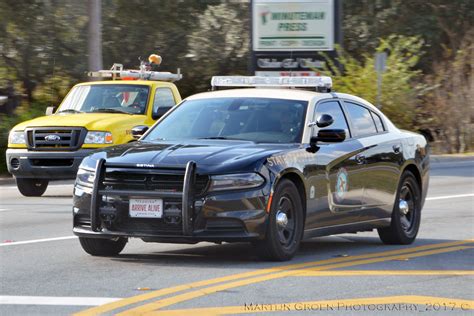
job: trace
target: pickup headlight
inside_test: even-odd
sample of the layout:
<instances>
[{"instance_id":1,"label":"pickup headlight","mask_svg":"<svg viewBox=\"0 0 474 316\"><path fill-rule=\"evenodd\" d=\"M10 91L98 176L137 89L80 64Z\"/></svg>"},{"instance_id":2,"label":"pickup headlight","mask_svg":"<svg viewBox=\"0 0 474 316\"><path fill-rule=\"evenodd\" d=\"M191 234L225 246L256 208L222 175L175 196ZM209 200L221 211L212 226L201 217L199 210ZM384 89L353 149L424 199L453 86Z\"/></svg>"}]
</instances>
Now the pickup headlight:
<instances>
[{"instance_id":1,"label":"pickup headlight","mask_svg":"<svg viewBox=\"0 0 474 316\"><path fill-rule=\"evenodd\" d=\"M84 143L87 144L109 144L113 143L113 141L112 134L109 132L105 132L89 131L86 136L85 139Z\"/></svg>"},{"instance_id":2,"label":"pickup headlight","mask_svg":"<svg viewBox=\"0 0 474 316\"><path fill-rule=\"evenodd\" d=\"M95 176L95 171L90 170L81 168L79 168L78 171L76 178L76 183L80 185L88 187L92 187L94 182Z\"/></svg>"},{"instance_id":3,"label":"pickup headlight","mask_svg":"<svg viewBox=\"0 0 474 316\"><path fill-rule=\"evenodd\" d=\"M25 135L24 131L11 131L9 135L9 143L12 144L26 144Z\"/></svg>"},{"instance_id":4,"label":"pickup headlight","mask_svg":"<svg viewBox=\"0 0 474 316\"><path fill-rule=\"evenodd\" d=\"M258 187L262 185L266 181L263 177L256 173L244 173L240 174L231 174L211 176L211 182L209 190L210 191L234 190L239 189L246 189Z\"/></svg>"}]
</instances>

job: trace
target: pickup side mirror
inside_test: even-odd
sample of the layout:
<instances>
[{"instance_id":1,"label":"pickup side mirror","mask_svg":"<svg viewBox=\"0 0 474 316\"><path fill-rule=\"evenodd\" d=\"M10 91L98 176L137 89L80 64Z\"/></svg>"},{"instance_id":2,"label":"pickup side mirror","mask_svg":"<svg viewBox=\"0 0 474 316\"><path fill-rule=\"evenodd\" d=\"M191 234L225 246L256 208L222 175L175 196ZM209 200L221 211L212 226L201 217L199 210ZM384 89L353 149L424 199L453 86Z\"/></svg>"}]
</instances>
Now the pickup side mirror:
<instances>
[{"instance_id":1,"label":"pickup side mirror","mask_svg":"<svg viewBox=\"0 0 474 316\"><path fill-rule=\"evenodd\" d=\"M156 112L155 111L152 115L152 119L154 120L157 120L163 116L167 111L171 109L171 107L159 107Z\"/></svg>"},{"instance_id":2,"label":"pickup side mirror","mask_svg":"<svg viewBox=\"0 0 474 316\"><path fill-rule=\"evenodd\" d=\"M49 116L53 114L54 114L55 110L56 112L56 107L50 106L46 108L45 115Z\"/></svg>"},{"instance_id":3,"label":"pickup side mirror","mask_svg":"<svg viewBox=\"0 0 474 316\"><path fill-rule=\"evenodd\" d=\"M342 142L344 141L346 137L346 133L344 129L324 129L319 131L317 136L315 137L311 137L310 142L311 147L315 147L318 142L322 142L335 143Z\"/></svg>"},{"instance_id":4,"label":"pickup side mirror","mask_svg":"<svg viewBox=\"0 0 474 316\"><path fill-rule=\"evenodd\" d=\"M131 133L132 133L132 137L137 140L146 133L146 132L149 128L149 127L144 125L140 125L132 128Z\"/></svg>"}]
</instances>

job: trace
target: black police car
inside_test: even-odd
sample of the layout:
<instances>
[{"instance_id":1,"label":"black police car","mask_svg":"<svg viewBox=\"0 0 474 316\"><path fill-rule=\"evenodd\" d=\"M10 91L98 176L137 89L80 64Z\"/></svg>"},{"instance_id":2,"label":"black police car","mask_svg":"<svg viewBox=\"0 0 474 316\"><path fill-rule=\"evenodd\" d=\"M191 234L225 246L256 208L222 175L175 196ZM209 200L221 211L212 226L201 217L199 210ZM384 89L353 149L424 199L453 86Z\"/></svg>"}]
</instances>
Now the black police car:
<instances>
[{"instance_id":1,"label":"black police car","mask_svg":"<svg viewBox=\"0 0 474 316\"><path fill-rule=\"evenodd\" d=\"M408 244L414 241L419 228L421 213L428 187L429 153L424 136L397 129L384 114L365 100L351 95L330 92L331 80L327 77L302 78L213 77L213 86L248 86L257 88L220 90L191 96L171 110L136 142L101 150L84 159L77 175L73 200L74 233L78 235L83 249L91 255L112 256L121 252L129 238L135 237L147 242L197 243L201 241L218 242L250 242L267 258L273 260L288 260L294 256L302 239L326 235L377 229L382 242L390 244ZM317 92L294 89L313 87ZM133 131L139 135L145 130L138 128Z\"/></svg>"}]
</instances>

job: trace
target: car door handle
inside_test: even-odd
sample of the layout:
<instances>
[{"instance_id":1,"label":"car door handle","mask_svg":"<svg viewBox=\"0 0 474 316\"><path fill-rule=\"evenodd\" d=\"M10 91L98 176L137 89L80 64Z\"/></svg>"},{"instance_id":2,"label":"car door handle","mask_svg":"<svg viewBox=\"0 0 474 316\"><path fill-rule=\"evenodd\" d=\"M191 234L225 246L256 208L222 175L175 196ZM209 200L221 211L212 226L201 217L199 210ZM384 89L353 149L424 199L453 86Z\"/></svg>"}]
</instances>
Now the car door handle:
<instances>
[{"instance_id":1,"label":"car door handle","mask_svg":"<svg viewBox=\"0 0 474 316\"><path fill-rule=\"evenodd\" d=\"M397 154L401 152L401 146L399 145L393 145L393 152Z\"/></svg>"},{"instance_id":2,"label":"car door handle","mask_svg":"<svg viewBox=\"0 0 474 316\"><path fill-rule=\"evenodd\" d=\"M356 164L361 164L365 163L366 159L367 158L363 155L359 154L355 156L355 161L358 163Z\"/></svg>"}]
</instances>

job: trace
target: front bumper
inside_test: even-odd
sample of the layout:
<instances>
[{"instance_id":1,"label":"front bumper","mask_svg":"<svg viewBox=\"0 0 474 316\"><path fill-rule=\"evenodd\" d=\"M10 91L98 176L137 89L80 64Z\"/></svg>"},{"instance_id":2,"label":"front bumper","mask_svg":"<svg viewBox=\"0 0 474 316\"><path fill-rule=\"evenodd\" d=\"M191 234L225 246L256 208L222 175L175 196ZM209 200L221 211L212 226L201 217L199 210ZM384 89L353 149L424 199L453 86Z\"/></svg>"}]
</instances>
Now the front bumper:
<instances>
[{"instance_id":1,"label":"front bumper","mask_svg":"<svg viewBox=\"0 0 474 316\"><path fill-rule=\"evenodd\" d=\"M70 152L66 151L59 152L57 151L52 152L42 151L31 151L27 149L13 149L11 148L6 150L6 160L9 173L18 178L30 178L56 180L74 179L77 173L78 168L83 158L87 156L95 150L93 149L82 149Z\"/></svg>"},{"instance_id":2,"label":"front bumper","mask_svg":"<svg viewBox=\"0 0 474 316\"><path fill-rule=\"evenodd\" d=\"M269 189L268 182L264 187L251 190L214 193L196 194L193 189L193 179L196 166L189 162L184 173L184 179L183 192L136 191L126 190L108 190L101 185L101 180L104 176L103 169L115 167L98 162L96 171L95 184L91 187L84 187L76 184L73 201L74 234L81 237L99 238L133 237L142 239L147 242L194 243L202 241L219 242L231 242L256 240L264 237L268 214L265 211ZM162 198L164 205L163 218L159 219L141 218L130 218L129 213L129 197L154 198ZM169 222L168 211L171 204L175 216L178 208L179 221ZM114 202L107 202L111 198Z\"/></svg>"}]
</instances>

